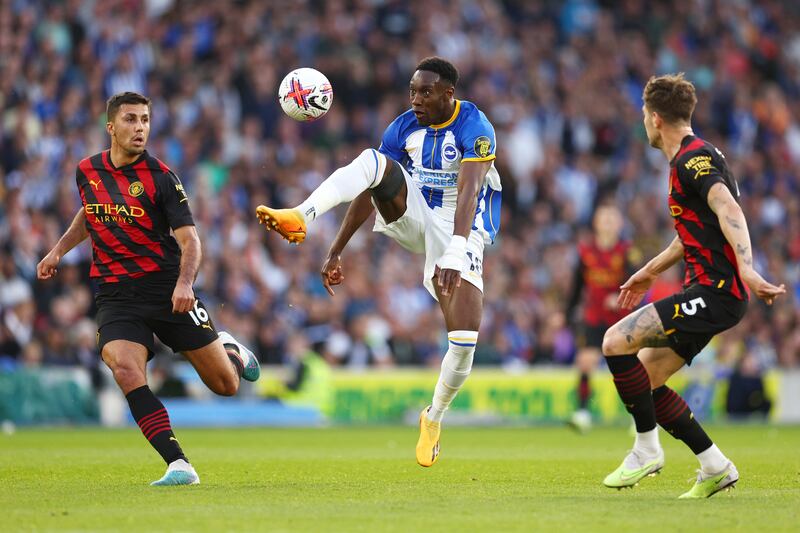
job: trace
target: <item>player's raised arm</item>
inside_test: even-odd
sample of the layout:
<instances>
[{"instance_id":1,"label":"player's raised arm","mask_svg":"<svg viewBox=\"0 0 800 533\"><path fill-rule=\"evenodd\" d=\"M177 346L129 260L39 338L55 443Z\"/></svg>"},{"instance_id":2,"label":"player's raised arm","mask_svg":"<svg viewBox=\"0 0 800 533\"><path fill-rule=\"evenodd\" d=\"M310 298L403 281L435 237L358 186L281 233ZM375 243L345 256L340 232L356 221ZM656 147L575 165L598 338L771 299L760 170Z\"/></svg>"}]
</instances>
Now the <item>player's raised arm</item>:
<instances>
[{"instance_id":1,"label":"player's raised arm","mask_svg":"<svg viewBox=\"0 0 800 533\"><path fill-rule=\"evenodd\" d=\"M332 297L335 293L332 286L341 284L344 280L341 262L341 254L352 236L364 223L373 212L374 207L370 199L372 193L368 190L358 195L351 203L348 208L339 230L329 250L328 254L320 272L324 286Z\"/></svg>"},{"instance_id":2,"label":"player's raised arm","mask_svg":"<svg viewBox=\"0 0 800 533\"><path fill-rule=\"evenodd\" d=\"M486 175L492 164L492 160L484 161L470 161L462 162L458 177L458 192L454 224L454 232L450 243L442 256L436 264L439 268L438 279L438 284L443 295L450 295L461 282L461 271L463 267L466 250L467 239L470 233L477 206L477 196L484 182Z\"/></svg>"},{"instance_id":3,"label":"player's raised arm","mask_svg":"<svg viewBox=\"0 0 800 533\"><path fill-rule=\"evenodd\" d=\"M85 214L82 206L78 211L69 227L50 251L37 265L37 278L43 280L48 279L54 276L57 272L57 266L61 258L73 248L82 242L88 237L88 233L85 223Z\"/></svg>"},{"instance_id":4,"label":"player's raised arm","mask_svg":"<svg viewBox=\"0 0 800 533\"><path fill-rule=\"evenodd\" d=\"M707 199L709 207L714 211L718 218L722 232L735 253L737 264L741 278L759 298L763 299L770 306L776 297L786 292L784 284L776 286L768 282L753 268L752 251L749 233L743 211L732 195L729 189L722 183L716 183L709 189Z\"/></svg>"},{"instance_id":5,"label":"player's raised arm","mask_svg":"<svg viewBox=\"0 0 800 533\"><path fill-rule=\"evenodd\" d=\"M679 238L675 237L668 247L651 260L643 267L631 276L620 288L620 293L617 301L619 306L624 309L630 309L636 307L642 300L652 284L659 275L682 259L684 252L684 248Z\"/></svg>"}]
</instances>

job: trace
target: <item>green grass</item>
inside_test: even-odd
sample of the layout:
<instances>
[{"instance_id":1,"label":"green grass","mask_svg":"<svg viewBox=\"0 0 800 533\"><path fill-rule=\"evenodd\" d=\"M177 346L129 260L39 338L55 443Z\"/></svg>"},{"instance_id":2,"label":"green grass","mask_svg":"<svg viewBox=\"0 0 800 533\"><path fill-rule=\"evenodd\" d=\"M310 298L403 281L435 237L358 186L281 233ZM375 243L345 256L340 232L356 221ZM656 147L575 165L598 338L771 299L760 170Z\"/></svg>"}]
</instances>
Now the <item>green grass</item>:
<instances>
[{"instance_id":1,"label":"green grass","mask_svg":"<svg viewBox=\"0 0 800 533\"><path fill-rule=\"evenodd\" d=\"M563 428L445 428L442 456L434 468L422 469L414 461L415 427L313 429L179 430L180 441L202 478L201 486L154 489L147 484L163 474L164 465L136 430L22 430L11 436L0 435L0 530L256 531L420 531L425 533L488 531L575 530L639 531L649 528L674 531L726 530L796 530L800 521L800 428L753 426L710 427L711 435L738 466L742 478L736 490L701 501L677 501L677 496L689 488L697 464L685 446L662 433L668 463L661 476L646 479L634 490L618 491L603 487L600 480L619 463L632 441L624 429L601 429L580 437Z\"/></svg>"}]
</instances>

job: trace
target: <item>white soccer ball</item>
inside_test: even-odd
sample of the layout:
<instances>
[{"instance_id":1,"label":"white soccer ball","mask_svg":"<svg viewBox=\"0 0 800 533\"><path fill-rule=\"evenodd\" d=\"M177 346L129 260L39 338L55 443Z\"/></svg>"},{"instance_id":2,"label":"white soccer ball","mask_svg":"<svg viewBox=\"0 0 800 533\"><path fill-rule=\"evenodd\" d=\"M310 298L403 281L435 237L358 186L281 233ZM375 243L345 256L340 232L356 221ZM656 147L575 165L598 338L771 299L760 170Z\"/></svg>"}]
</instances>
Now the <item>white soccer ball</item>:
<instances>
[{"instance_id":1,"label":"white soccer ball","mask_svg":"<svg viewBox=\"0 0 800 533\"><path fill-rule=\"evenodd\" d=\"M298 68L288 73L280 84L279 93L279 102L284 112L293 119L299 121L313 121L325 115L331 107L333 99L332 86L326 77L320 72L312 68Z\"/></svg>"}]
</instances>

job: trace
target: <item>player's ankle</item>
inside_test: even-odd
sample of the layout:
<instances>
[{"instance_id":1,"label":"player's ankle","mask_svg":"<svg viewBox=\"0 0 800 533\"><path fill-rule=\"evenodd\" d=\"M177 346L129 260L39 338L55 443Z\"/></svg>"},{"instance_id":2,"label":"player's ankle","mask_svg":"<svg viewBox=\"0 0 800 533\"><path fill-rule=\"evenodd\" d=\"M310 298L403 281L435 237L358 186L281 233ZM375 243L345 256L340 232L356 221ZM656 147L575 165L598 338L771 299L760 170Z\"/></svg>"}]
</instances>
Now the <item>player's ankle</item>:
<instances>
[{"instance_id":1,"label":"player's ankle","mask_svg":"<svg viewBox=\"0 0 800 533\"><path fill-rule=\"evenodd\" d=\"M441 423L442 420L447 407L442 408L440 407L431 406L425 416L427 420L432 422Z\"/></svg>"},{"instance_id":2,"label":"player's ankle","mask_svg":"<svg viewBox=\"0 0 800 533\"><path fill-rule=\"evenodd\" d=\"M707 474L716 474L725 469L730 461L714 443L708 449L696 455L700 462L702 471Z\"/></svg>"},{"instance_id":3,"label":"player's ankle","mask_svg":"<svg viewBox=\"0 0 800 533\"><path fill-rule=\"evenodd\" d=\"M296 213L299 218L303 220L306 225L315 220L317 214L315 206L308 200L300 205L290 209L292 211Z\"/></svg>"},{"instance_id":4,"label":"player's ankle","mask_svg":"<svg viewBox=\"0 0 800 533\"><path fill-rule=\"evenodd\" d=\"M656 428L649 431L636 433L636 440L633 449L650 457L657 455L661 452L661 447L658 436L658 429Z\"/></svg>"},{"instance_id":5,"label":"player's ankle","mask_svg":"<svg viewBox=\"0 0 800 533\"><path fill-rule=\"evenodd\" d=\"M191 464L185 456L182 456L172 461L167 466L172 469L182 469L191 468Z\"/></svg>"}]
</instances>

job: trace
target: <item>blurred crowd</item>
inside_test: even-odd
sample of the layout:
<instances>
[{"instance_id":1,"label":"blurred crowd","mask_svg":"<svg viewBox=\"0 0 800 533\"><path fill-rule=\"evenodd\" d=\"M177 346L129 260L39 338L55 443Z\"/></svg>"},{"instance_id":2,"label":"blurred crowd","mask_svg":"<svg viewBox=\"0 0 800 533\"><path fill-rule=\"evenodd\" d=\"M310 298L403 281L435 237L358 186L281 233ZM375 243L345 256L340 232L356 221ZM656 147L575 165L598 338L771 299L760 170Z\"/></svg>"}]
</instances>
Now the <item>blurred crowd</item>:
<instances>
[{"instance_id":1,"label":"blurred crowd","mask_svg":"<svg viewBox=\"0 0 800 533\"><path fill-rule=\"evenodd\" d=\"M744 321L710 346L711 356L745 372L800 365L800 198L800 4L770 0L621 1L355 0L310 1L6 0L0 14L0 354L25 365L96 364L93 288L87 276L91 252L85 243L65 257L55 281L37 282L34 267L65 229L80 206L73 174L78 160L107 148L105 101L113 93L132 89L153 99L150 152L167 163L184 181L203 245L204 258L196 289L217 324L252 346L266 364L291 359L291 337L299 333L332 364L350 367L438 364L446 343L443 322L434 301L421 286L422 260L365 227L353 239L344 256L345 282L330 298L317 274L344 210L315 221L305 245L293 247L257 225L255 205L295 206L334 169L347 163L364 148L378 146L385 125L408 107L408 81L418 60L434 53L452 60L461 72L456 96L476 103L496 126L498 165L504 188L501 232L483 261L486 303L476 363L519 367L542 363L568 364L575 353L575 319L564 314L579 239L585 238L597 202L615 201L626 217L625 234L645 261L667 246L674 234L666 203L668 165L662 153L648 147L641 120L641 90L651 74L684 71L699 89L694 131L721 148L739 181L758 268L769 280L787 284L788 295L770 308L754 301ZM334 107L321 121L302 125L283 116L275 97L282 75L297 66L313 66L327 75L334 88ZM681 274L676 267L653 290L653 299L678 288Z\"/></svg>"}]
</instances>

